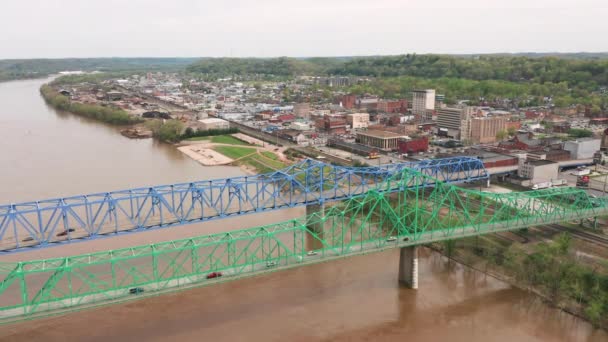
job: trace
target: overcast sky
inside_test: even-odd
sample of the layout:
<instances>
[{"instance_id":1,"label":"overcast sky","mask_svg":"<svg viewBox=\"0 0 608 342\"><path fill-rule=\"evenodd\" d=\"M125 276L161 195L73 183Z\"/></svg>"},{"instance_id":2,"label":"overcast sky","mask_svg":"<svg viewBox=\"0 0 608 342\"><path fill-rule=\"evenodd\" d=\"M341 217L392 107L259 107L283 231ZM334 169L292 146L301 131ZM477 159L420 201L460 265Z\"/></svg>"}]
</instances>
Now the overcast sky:
<instances>
[{"instance_id":1,"label":"overcast sky","mask_svg":"<svg viewBox=\"0 0 608 342\"><path fill-rule=\"evenodd\" d=\"M145 56L329 56L424 53L561 52L608 51L608 0L290 0L6 0L0 3L0 59L7 58Z\"/></svg>"}]
</instances>

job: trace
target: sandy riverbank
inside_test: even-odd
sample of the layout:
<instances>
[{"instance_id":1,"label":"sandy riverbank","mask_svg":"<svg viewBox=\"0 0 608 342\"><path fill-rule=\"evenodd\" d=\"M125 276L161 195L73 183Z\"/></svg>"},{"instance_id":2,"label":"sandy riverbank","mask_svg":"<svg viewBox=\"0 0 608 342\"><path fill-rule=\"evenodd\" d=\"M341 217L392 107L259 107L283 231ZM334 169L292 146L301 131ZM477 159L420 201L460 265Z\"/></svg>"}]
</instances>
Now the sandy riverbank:
<instances>
[{"instance_id":1,"label":"sandy riverbank","mask_svg":"<svg viewBox=\"0 0 608 342\"><path fill-rule=\"evenodd\" d=\"M222 154L217 152L210 148L208 143L201 143L197 144L189 145L178 147L178 150L199 163L205 166L210 166L225 165L233 162L233 159L229 158Z\"/></svg>"}]
</instances>

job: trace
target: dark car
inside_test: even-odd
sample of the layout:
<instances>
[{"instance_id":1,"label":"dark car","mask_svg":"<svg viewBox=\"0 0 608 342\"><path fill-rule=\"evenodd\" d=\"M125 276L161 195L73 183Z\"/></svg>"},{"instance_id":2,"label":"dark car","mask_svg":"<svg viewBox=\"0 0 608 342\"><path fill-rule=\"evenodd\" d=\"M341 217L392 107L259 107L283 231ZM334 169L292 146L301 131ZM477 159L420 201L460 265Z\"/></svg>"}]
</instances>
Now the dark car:
<instances>
[{"instance_id":1,"label":"dark car","mask_svg":"<svg viewBox=\"0 0 608 342\"><path fill-rule=\"evenodd\" d=\"M220 272L211 272L213 273L209 273L206 277L206 279L212 279L217 278L222 276L222 273Z\"/></svg>"},{"instance_id":2,"label":"dark car","mask_svg":"<svg viewBox=\"0 0 608 342\"><path fill-rule=\"evenodd\" d=\"M143 288L139 287L137 287L129 289L129 293L132 294L139 294L144 292L145 290Z\"/></svg>"},{"instance_id":3,"label":"dark car","mask_svg":"<svg viewBox=\"0 0 608 342\"><path fill-rule=\"evenodd\" d=\"M75 229L71 228L68 229L63 231L57 234L56 236L60 237L61 236L66 236L70 231L70 233L75 231Z\"/></svg>"}]
</instances>

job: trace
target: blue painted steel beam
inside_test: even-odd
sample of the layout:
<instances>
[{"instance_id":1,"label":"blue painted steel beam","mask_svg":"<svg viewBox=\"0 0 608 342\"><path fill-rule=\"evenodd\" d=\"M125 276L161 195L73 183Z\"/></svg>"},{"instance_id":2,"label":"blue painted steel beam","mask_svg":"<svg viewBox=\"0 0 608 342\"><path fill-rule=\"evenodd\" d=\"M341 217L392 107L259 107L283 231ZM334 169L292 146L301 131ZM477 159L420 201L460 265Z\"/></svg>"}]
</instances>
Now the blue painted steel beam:
<instances>
[{"instance_id":1,"label":"blue painted steel beam","mask_svg":"<svg viewBox=\"0 0 608 342\"><path fill-rule=\"evenodd\" d=\"M157 228L182 225L242 215L346 199L374 189L383 192L395 192L404 188L397 179L387 180L404 168L416 169L438 181L456 183L487 179L489 175L479 159L467 157L455 157L357 168L337 166L309 159L275 172L257 175L132 189L13 204L0 206L0 251L7 253L38 247L45 247L131 232L145 231ZM433 186L434 180L427 184L416 184L411 186Z\"/></svg>"}]
</instances>

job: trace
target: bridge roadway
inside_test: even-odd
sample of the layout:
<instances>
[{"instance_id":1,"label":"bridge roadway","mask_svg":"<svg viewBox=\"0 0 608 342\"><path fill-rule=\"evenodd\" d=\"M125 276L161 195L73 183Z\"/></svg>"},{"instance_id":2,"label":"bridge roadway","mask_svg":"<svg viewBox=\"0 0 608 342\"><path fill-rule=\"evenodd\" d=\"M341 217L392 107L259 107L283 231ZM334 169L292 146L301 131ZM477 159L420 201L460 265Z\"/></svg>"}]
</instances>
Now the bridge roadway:
<instances>
[{"instance_id":1,"label":"bridge roadway","mask_svg":"<svg viewBox=\"0 0 608 342\"><path fill-rule=\"evenodd\" d=\"M400 184L391 176L405 169L415 169L428 176L427 183L418 186L432 186L437 180L452 183L486 180L489 176L479 159L467 157L456 157L360 168L336 166L309 159L282 170L267 174L125 190L44 200L0 206L0 251L7 253L27 250L33 247L46 247L132 232L182 225L241 215L347 199L373 189L389 192L399 191L404 184Z\"/></svg>"},{"instance_id":2,"label":"bridge roadway","mask_svg":"<svg viewBox=\"0 0 608 342\"><path fill-rule=\"evenodd\" d=\"M417 171L406 169L390 177L403 185L412 185L397 193L381 192L373 189L308 216L266 226L118 250L61 258L15 263L0 263L0 317L8 320L124 300L179 288L209 284L248 276L394 248L410 248L421 244L600 216L608 215L608 198L591 198L583 190L572 188L547 189L517 193L495 194L460 188L446 183L436 183L434 187L418 186L428 183L428 177ZM207 278L221 271L222 277Z\"/></svg>"}]
</instances>

